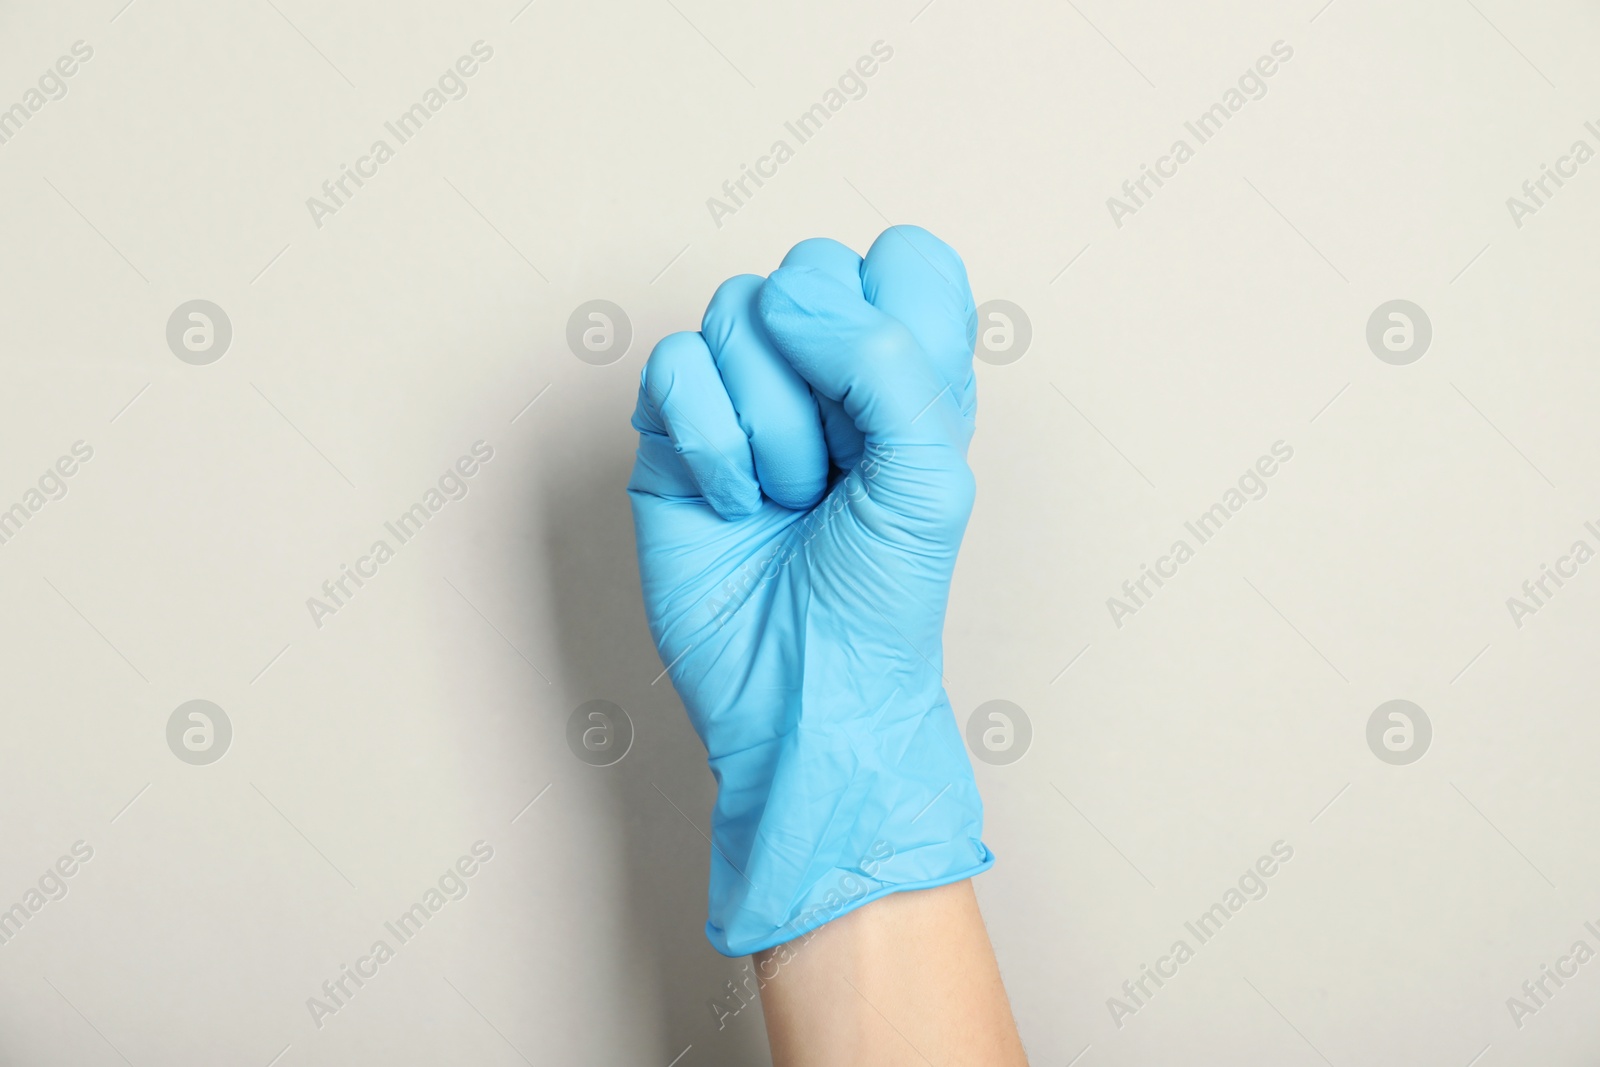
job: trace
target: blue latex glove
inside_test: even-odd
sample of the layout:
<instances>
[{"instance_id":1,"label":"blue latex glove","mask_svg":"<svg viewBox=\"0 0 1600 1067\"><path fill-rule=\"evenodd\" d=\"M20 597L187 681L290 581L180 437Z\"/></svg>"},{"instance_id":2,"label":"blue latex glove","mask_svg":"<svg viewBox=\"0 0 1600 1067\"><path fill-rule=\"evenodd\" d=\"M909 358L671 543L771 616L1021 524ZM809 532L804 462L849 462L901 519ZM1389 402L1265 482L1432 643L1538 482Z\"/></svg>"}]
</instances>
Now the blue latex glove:
<instances>
[{"instance_id":1,"label":"blue latex glove","mask_svg":"<svg viewBox=\"0 0 1600 1067\"><path fill-rule=\"evenodd\" d=\"M974 481L965 457L975 414L975 311L963 264L953 250L920 227L892 227L863 258L837 242L813 239L795 247L772 277L737 276L718 288L698 333L671 334L657 345L644 368L634 420L641 439L630 484L646 612L661 656L704 744L719 788L714 811L707 936L718 951L735 957L778 945L884 894L954 882L988 869L994 858L981 840L982 809L963 742L941 683L941 639L951 574L973 501Z\"/></svg>"}]
</instances>

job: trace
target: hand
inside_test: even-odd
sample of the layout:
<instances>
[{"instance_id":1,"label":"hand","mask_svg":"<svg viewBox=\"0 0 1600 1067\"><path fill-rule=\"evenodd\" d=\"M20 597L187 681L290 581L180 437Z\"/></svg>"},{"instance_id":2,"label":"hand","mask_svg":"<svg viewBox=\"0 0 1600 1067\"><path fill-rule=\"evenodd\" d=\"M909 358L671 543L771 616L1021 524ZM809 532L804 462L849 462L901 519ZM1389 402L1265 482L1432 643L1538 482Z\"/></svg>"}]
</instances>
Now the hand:
<instances>
[{"instance_id":1,"label":"hand","mask_svg":"<svg viewBox=\"0 0 1600 1067\"><path fill-rule=\"evenodd\" d=\"M660 341L645 366L634 420L641 438L630 484L647 616L660 654L706 748L719 791L713 817L708 937L719 951L738 956L779 944L879 896L968 878L994 862L981 840L982 808L943 684L941 637L952 571L973 500L974 480L966 459L976 406L972 361L976 316L963 264L953 250L920 227L894 227L879 237L865 258L829 239L802 242L771 277L737 276L717 289L697 333L676 333Z\"/></svg>"}]
</instances>

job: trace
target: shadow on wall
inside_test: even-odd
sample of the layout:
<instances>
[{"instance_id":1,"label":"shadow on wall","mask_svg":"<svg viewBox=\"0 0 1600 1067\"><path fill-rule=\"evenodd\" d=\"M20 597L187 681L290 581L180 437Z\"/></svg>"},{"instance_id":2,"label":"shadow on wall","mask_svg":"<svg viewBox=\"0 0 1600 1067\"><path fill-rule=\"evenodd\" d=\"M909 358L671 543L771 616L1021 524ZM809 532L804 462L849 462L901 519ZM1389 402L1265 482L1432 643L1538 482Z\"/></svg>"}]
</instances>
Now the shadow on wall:
<instances>
[{"instance_id":1,"label":"shadow on wall","mask_svg":"<svg viewBox=\"0 0 1600 1067\"><path fill-rule=\"evenodd\" d=\"M560 649L568 690L622 705L634 723L634 745L618 764L584 770L603 779L616 825L611 828L624 853L627 885L620 890L637 940L622 963L653 993L653 1003L617 1005L618 1025L628 1026L627 1018L668 1040L659 1067L692 1046L676 1067L741 1067L771 1063L758 1003L719 1021L707 1002L714 999L737 1006L725 983L739 980L747 961L726 959L712 949L704 934L710 845L704 836L715 791L703 750L667 677L652 683L663 667L649 634L640 593L631 510L625 488L633 460L631 434L623 451L609 434L595 434L593 440L573 446L589 463L554 465L556 481L539 491L542 550L557 613ZM564 750L566 718L574 708L562 708L549 724L552 745Z\"/></svg>"}]
</instances>

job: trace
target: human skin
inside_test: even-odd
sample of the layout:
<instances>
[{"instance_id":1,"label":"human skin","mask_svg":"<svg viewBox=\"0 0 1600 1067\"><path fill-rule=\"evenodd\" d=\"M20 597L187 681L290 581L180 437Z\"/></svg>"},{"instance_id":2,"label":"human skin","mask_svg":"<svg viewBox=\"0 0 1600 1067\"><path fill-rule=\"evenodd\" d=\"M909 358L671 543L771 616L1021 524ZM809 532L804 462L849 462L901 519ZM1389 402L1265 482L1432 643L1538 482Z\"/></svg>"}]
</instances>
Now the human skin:
<instances>
[{"instance_id":1,"label":"human skin","mask_svg":"<svg viewBox=\"0 0 1600 1067\"><path fill-rule=\"evenodd\" d=\"M953 1064L1010 1067L1027 1063L970 879L931 889L893 894L823 925L814 935L761 953L756 958L757 974L774 975L762 988L761 997L775 1067L887 1067Z\"/></svg>"}]
</instances>

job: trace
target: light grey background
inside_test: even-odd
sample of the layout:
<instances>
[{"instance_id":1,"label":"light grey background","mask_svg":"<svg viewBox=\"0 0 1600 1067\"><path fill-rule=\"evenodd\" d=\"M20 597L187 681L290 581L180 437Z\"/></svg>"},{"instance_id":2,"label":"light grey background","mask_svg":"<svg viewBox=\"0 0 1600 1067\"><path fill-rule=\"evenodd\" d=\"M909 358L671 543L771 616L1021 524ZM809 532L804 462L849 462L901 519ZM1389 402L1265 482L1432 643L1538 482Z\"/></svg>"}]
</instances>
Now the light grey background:
<instances>
[{"instance_id":1,"label":"light grey background","mask_svg":"<svg viewBox=\"0 0 1600 1067\"><path fill-rule=\"evenodd\" d=\"M78 440L94 455L1 549L0 907L12 906L78 840L94 854L0 951L0 1064L746 1064L766 1061L758 1007L718 1021L709 1004L740 971L702 938L711 781L642 621L626 495L636 374L656 337L692 326L724 276L770 270L797 239L829 234L863 249L889 221L925 224L964 255L978 300L1012 300L1031 318L1032 346L1016 363L980 366L979 501L954 583L944 665L957 714L1009 699L1031 718L1032 748L1011 765L976 764L999 864L977 883L1024 1038L1036 1064L1581 1065L1600 1055L1600 962L1589 962L1519 1027L1505 1003L1600 922L1595 702L1600 564L1586 566L1518 628L1505 602L1600 520L1594 289L1600 162L1590 162L1519 228L1505 202L1600 120L1594 5L1496 0L978 4L962 0L742 5L683 0L313 4L305 0L102 0L0 6L0 108L12 105L80 39L94 55L0 150L0 508L12 506ZM480 439L494 459L320 629L305 604ZM1134 616L1116 626L1105 603L1281 439L1294 458ZM1106 203L1280 39L1294 56L1142 209L1116 226ZM479 39L494 57L320 229L305 205ZM312 1022L311 998L479 840L495 856L335 1015ZM894 56L749 202L717 226L706 204L880 39ZM1112 998L1280 839L1294 858L1134 1015L1113 1021ZM597 698L625 707L637 731L630 753L609 769L580 763L564 740L572 709ZM593 298L625 308L635 340L620 362L594 367L566 348L568 314ZM1393 367L1367 349L1367 316L1393 298L1416 302L1434 327L1423 359ZM1390 766L1366 747L1368 716L1391 698L1423 707L1434 733L1421 761ZM223 307L234 336L220 361L191 366L167 348L167 317L191 298ZM234 734L222 760L191 766L167 748L168 716L196 698L224 708Z\"/></svg>"}]
</instances>

